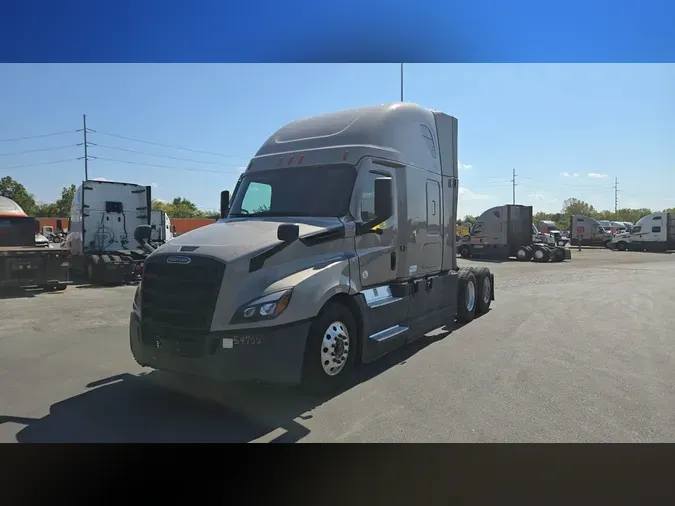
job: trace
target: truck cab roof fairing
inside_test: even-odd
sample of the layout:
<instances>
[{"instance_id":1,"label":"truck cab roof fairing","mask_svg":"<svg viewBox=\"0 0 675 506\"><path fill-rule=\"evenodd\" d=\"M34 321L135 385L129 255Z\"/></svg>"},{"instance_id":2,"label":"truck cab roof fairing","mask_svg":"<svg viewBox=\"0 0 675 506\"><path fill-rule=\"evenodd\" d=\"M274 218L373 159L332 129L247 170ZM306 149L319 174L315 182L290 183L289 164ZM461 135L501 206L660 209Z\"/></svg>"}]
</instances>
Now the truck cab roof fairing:
<instances>
[{"instance_id":1,"label":"truck cab roof fairing","mask_svg":"<svg viewBox=\"0 0 675 506\"><path fill-rule=\"evenodd\" d=\"M398 161L404 164L422 167L440 174L440 158L436 158L435 167L429 167L429 149L426 138L422 133L422 128L426 127L436 138L437 130L434 112L415 104L398 102L372 106L362 107L305 118L288 123L271 135L255 155L250 166L253 171L274 168L282 157L302 152L304 159L303 165L327 163L312 157L313 152L321 150L325 156L325 149L335 148L338 152L349 151L351 161L356 161L363 155L377 156ZM438 146L439 140L434 137L433 142ZM281 167L286 167L288 163L282 163Z\"/></svg>"}]
</instances>

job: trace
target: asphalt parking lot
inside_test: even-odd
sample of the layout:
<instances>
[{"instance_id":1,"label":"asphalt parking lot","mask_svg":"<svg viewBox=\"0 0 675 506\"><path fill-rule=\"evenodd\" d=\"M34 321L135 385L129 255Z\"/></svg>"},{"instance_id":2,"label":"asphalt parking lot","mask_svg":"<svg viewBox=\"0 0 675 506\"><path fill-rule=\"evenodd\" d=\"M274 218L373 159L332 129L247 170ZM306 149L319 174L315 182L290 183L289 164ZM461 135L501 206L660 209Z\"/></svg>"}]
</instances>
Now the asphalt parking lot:
<instances>
[{"instance_id":1,"label":"asphalt parking lot","mask_svg":"<svg viewBox=\"0 0 675 506\"><path fill-rule=\"evenodd\" d=\"M75 285L60 293L20 293L0 299L0 442L156 442L160 441L291 442L675 442L675 289L675 255L588 250L574 251L572 261L559 264L460 261L460 265L485 264L496 273L496 300L488 314L450 333L443 330L360 370L350 388L335 396L321 399L302 396L292 389L251 385L221 385L194 380L190 382L138 367L129 352L127 326L134 287L97 288Z\"/></svg>"}]
</instances>

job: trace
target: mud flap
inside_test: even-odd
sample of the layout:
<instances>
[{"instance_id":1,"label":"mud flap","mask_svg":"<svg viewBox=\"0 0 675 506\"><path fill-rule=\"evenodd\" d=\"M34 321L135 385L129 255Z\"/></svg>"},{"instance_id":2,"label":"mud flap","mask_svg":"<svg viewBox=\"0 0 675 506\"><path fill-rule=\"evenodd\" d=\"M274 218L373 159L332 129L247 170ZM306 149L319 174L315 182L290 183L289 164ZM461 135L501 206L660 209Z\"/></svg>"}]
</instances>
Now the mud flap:
<instances>
[{"instance_id":1,"label":"mud flap","mask_svg":"<svg viewBox=\"0 0 675 506\"><path fill-rule=\"evenodd\" d=\"M571 255L571 250L569 248L565 248L565 260L571 260L572 256Z\"/></svg>"}]
</instances>

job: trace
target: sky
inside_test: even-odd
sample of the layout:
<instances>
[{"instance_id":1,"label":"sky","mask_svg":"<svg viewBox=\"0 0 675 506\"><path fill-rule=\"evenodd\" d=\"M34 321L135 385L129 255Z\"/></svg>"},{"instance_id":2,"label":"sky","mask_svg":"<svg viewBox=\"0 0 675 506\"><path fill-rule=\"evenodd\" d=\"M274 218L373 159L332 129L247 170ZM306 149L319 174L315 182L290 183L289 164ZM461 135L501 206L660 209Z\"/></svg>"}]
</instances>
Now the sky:
<instances>
[{"instance_id":1,"label":"sky","mask_svg":"<svg viewBox=\"0 0 675 506\"><path fill-rule=\"evenodd\" d=\"M233 188L239 174L256 151L274 131L293 119L354 107L400 100L400 65L391 64L1 64L0 73L0 178L9 175L20 182L41 201L56 200L63 186L80 183L84 176L82 116L87 115L89 177L153 185L153 196L166 201L181 195L207 211L218 208L220 190ZM516 203L534 206L534 211L558 212L566 198L580 198L600 209L614 209L616 178L619 207L645 207L659 210L675 205L675 64L405 64L403 99L456 116L459 123L460 193L459 216L479 214L490 207L512 202L512 170L516 172Z\"/></svg>"}]
</instances>

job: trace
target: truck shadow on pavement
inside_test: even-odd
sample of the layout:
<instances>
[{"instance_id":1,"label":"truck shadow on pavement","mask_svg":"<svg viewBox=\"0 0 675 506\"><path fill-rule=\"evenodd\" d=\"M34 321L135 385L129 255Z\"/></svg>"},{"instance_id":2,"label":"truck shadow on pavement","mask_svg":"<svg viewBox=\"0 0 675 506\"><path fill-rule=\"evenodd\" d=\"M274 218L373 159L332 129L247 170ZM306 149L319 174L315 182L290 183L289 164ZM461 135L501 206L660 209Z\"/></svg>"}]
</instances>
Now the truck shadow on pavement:
<instances>
[{"instance_id":1,"label":"truck shadow on pavement","mask_svg":"<svg viewBox=\"0 0 675 506\"><path fill-rule=\"evenodd\" d=\"M307 396L297 388L258 384L227 384L155 371L149 373L117 375L88 384L86 392L51 405L49 413L41 418L31 418L0 415L0 424L12 422L26 426L16 434L17 441L23 443L68 442L147 442L252 442L257 441L278 443L297 442L311 432L301 422L312 418L312 409L393 367L405 365L407 360L429 345L452 334L445 326L419 338L412 343L371 364L359 366L343 389L326 396ZM461 326L454 325L451 332L456 332Z\"/></svg>"}]
</instances>

